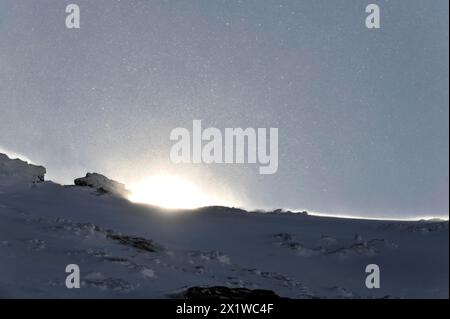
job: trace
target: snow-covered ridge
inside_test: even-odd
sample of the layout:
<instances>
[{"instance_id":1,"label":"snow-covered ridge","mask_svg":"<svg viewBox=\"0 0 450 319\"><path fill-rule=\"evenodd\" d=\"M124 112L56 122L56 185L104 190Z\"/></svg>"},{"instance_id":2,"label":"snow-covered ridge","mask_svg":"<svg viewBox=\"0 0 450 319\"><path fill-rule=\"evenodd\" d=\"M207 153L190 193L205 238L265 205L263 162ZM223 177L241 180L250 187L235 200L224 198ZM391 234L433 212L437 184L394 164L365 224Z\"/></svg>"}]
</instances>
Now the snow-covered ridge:
<instances>
[{"instance_id":1,"label":"snow-covered ridge","mask_svg":"<svg viewBox=\"0 0 450 319\"><path fill-rule=\"evenodd\" d=\"M0 180L13 180L19 182L26 182L33 183L40 182L44 181L46 171L45 167L41 166L33 165L19 159L13 159L9 158L6 154L0 153Z\"/></svg>"},{"instance_id":2,"label":"snow-covered ridge","mask_svg":"<svg viewBox=\"0 0 450 319\"><path fill-rule=\"evenodd\" d=\"M20 159L12 159L8 156L6 154L0 153L0 185L23 184L27 185L46 181L45 180L46 168L42 166L34 165ZM74 180L74 185L80 187L88 187L96 190L98 194L108 193L122 197L127 197L129 193L124 184L110 179L103 175L96 173L87 173L85 177L78 178Z\"/></svg>"},{"instance_id":3,"label":"snow-covered ridge","mask_svg":"<svg viewBox=\"0 0 450 319\"><path fill-rule=\"evenodd\" d=\"M404 221L364 220L322 217L282 210L260 213L234 208L215 206L191 210L179 210L177 214L151 206L135 204L118 196L97 196L106 192L116 195L125 190L123 185L95 172L77 180L74 186L66 186L44 181L45 168L0 155L0 297L41 298L196 298L201 297L236 298L250 294L259 294L292 298L448 298L449 255L449 221ZM378 264L381 270L381 289L367 289L364 283L366 276L365 267L369 264ZM65 267L69 264L77 264L81 270L81 289L67 289ZM9 182L19 180L24 187L10 187Z\"/></svg>"}]
</instances>

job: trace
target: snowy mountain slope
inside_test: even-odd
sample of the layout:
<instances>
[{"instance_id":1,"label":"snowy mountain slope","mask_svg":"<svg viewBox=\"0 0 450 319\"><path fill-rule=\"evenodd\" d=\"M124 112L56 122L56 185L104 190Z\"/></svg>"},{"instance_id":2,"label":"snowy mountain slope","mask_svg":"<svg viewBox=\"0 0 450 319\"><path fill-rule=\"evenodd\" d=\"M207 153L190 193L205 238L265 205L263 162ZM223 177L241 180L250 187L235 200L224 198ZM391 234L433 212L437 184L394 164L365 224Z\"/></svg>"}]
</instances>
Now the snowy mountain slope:
<instances>
[{"instance_id":1,"label":"snowy mountain slope","mask_svg":"<svg viewBox=\"0 0 450 319\"><path fill-rule=\"evenodd\" d=\"M268 289L283 297L298 298L437 298L448 298L448 221L424 221L410 222L377 221L331 218L289 213L254 213L222 207L213 207L187 211L171 211L134 203L110 193L98 192L96 187L64 186L34 178L37 173L22 162L12 175L8 158L0 156L0 297L121 298L163 298L177 295L188 287L199 286L223 286ZM365 266L372 263L379 264L381 271L381 289L367 289L365 285ZM69 289L65 288L66 264L78 264L81 270L81 289Z\"/></svg>"}]
</instances>

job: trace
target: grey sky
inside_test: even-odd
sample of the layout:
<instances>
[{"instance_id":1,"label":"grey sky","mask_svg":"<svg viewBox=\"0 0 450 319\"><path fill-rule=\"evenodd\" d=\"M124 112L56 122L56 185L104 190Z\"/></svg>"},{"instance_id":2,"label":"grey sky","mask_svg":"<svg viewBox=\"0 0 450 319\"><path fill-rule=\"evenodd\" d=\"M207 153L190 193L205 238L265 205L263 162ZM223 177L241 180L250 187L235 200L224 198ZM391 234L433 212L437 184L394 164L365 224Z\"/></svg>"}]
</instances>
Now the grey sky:
<instances>
[{"instance_id":1,"label":"grey sky","mask_svg":"<svg viewBox=\"0 0 450 319\"><path fill-rule=\"evenodd\" d=\"M233 193L245 207L306 209L321 212L383 217L409 217L421 215L448 215L449 165L449 65L448 0L420 1L299 1L112 1L0 0L0 147L16 151L47 167L48 177L65 184L88 171L97 171L128 183L142 175L160 170L189 177L205 187ZM192 127L192 119L202 119L205 126L226 127L279 127L279 169L276 175L259 176L257 167L250 165L173 165L169 159L169 132L176 127ZM72 1L81 7L81 30L65 29L65 6ZM376 2L381 8L381 30L370 30L365 27L365 5Z\"/></svg>"}]
</instances>

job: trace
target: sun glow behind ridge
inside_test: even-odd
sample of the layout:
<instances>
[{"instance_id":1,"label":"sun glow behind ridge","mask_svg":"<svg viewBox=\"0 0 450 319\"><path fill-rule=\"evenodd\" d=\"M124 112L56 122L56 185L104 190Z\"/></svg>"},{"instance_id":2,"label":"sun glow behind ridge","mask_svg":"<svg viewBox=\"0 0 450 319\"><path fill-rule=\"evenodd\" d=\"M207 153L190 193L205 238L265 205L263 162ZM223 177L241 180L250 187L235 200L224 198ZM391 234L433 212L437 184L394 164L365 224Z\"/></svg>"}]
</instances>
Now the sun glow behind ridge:
<instances>
[{"instance_id":1,"label":"sun glow behind ridge","mask_svg":"<svg viewBox=\"0 0 450 319\"><path fill-rule=\"evenodd\" d=\"M131 194L129 198L132 202L149 204L171 209L189 209L213 205L224 205L226 204L223 199L210 193L205 191L195 184L185 179L170 175L156 175L144 179L137 183L130 186Z\"/></svg>"}]
</instances>

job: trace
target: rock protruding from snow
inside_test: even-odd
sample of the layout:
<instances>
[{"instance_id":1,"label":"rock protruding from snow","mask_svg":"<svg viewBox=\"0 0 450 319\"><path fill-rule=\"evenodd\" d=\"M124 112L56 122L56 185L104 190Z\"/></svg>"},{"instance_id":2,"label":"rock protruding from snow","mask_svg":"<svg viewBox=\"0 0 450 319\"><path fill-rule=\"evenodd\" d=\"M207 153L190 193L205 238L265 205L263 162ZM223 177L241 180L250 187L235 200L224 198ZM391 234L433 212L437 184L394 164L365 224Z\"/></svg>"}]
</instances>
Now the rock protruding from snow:
<instances>
[{"instance_id":1,"label":"rock protruding from snow","mask_svg":"<svg viewBox=\"0 0 450 319\"><path fill-rule=\"evenodd\" d=\"M73 183L77 186L88 187L95 189L100 193L109 193L123 197L128 196L130 192L126 189L125 185L116 181L112 180L108 178L103 175L96 173L87 173L85 177L75 179Z\"/></svg>"},{"instance_id":2,"label":"rock protruding from snow","mask_svg":"<svg viewBox=\"0 0 450 319\"><path fill-rule=\"evenodd\" d=\"M294 212L290 210L286 210L279 208L280 209L276 209L268 213L277 214L295 214L308 215L308 212L306 211Z\"/></svg>"},{"instance_id":3,"label":"rock protruding from snow","mask_svg":"<svg viewBox=\"0 0 450 319\"><path fill-rule=\"evenodd\" d=\"M211 287L191 287L189 288L181 294L181 297L187 299L270 299L279 299L280 297L271 290L261 289L234 288L222 286L213 286Z\"/></svg>"},{"instance_id":4,"label":"rock protruding from snow","mask_svg":"<svg viewBox=\"0 0 450 319\"><path fill-rule=\"evenodd\" d=\"M164 250L162 246L149 239L138 237L117 234L110 232L107 234L107 238L114 240L118 242L123 245L130 246L137 249L141 251L152 252L159 252Z\"/></svg>"},{"instance_id":5,"label":"rock protruding from snow","mask_svg":"<svg viewBox=\"0 0 450 319\"><path fill-rule=\"evenodd\" d=\"M41 166L33 165L19 159L13 159L9 158L6 154L0 153L0 180L10 182L23 182L32 183L43 182L46 171L45 167Z\"/></svg>"}]
</instances>

